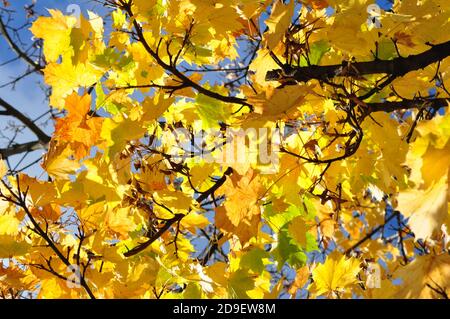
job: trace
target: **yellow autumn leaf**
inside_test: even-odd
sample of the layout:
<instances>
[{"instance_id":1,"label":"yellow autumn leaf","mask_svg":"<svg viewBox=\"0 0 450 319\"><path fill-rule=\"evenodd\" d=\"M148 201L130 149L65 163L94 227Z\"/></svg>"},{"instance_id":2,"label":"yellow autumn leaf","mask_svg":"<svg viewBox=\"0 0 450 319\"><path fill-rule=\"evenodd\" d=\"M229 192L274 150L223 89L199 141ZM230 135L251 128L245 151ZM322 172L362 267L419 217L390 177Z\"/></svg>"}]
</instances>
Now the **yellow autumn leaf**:
<instances>
[{"instance_id":1,"label":"yellow autumn leaf","mask_svg":"<svg viewBox=\"0 0 450 319\"><path fill-rule=\"evenodd\" d=\"M163 205L167 208L173 211L173 213L181 213L186 214L190 207L192 203L192 198L181 191L161 190L154 193L154 198L157 203L157 206ZM162 208L163 211L166 208Z\"/></svg>"},{"instance_id":2,"label":"yellow autumn leaf","mask_svg":"<svg viewBox=\"0 0 450 319\"><path fill-rule=\"evenodd\" d=\"M425 190L409 190L400 193L397 199L398 203L397 208L405 217L409 217L408 225L410 226L415 235L416 240L419 239L428 239L439 230L448 217L448 208L449 192L447 176L442 176L440 180L434 185Z\"/></svg>"},{"instance_id":3,"label":"yellow autumn leaf","mask_svg":"<svg viewBox=\"0 0 450 319\"><path fill-rule=\"evenodd\" d=\"M37 282L36 279L31 276L27 271L22 269L18 266L13 265L9 263L0 263L0 291L3 290L3 291L12 287L21 290L33 290Z\"/></svg>"},{"instance_id":4,"label":"yellow autumn leaf","mask_svg":"<svg viewBox=\"0 0 450 319\"><path fill-rule=\"evenodd\" d=\"M62 142L66 142L74 148L75 157L78 159L85 157L89 153L90 147L98 143L103 119L98 117L93 117L88 114L91 109L91 96L87 94L80 96L75 92L66 98L64 107L69 113L64 117L56 120L54 138Z\"/></svg>"},{"instance_id":5,"label":"yellow autumn leaf","mask_svg":"<svg viewBox=\"0 0 450 319\"><path fill-rule=\"evenodd\" d=\"M249 212L254 206L260 198L258 197L262 194L263 190L260 179L252 169L249 169L245 175L240 175L234 174L229 178L225 184L224 190L227 192L228 198L225 205L229 211L228 215L233 224L237 225L241 220L247 216ZM247 205L242 206L242 202Z\"/></svg>"},{"instance_id":6,"label":"yellow autumn leaf","mask_svg":"<svg viewBox=\"0 0 450 319\"><path fill-rule=\"evenodd\" d=\"M259 177L255 176L255 172L250 169L247 174L242 176L235 173L226 181L224 188L227 197L223 207L221 206L216 209L216 223L218 227L230 234L236 234L242 243L246 242L257 233L261 213L258 201L264 190L261 184Z\"/></svg>"},{"instance_id":7,"label":"yellow autumn leaf","mask_svg":"<svg viewBox=\"0 0 450 319\"><path fill-rule=\"evenodd\" d=\"M176 99L169 97L170 98L165 98L163 93L159 93L151 98L147 98L143 101L142 106L145 111L142 118L144 124L151 121L156 121L173 103Z\"/></svg>"},{"instance_id":8,"label":"yellow autumn leaf","mask_svg":"<svg viewBox=\"0 0 450 319\"><path fill-rule=\"evenodd\" d=\"M205 216L195 212L189 212L181 221L181 225L186 228L190 230L191 232L195 232L196 228L202 228L209 224L210 224L210 222Z\"/></svg>"},{"instance_id":9,"label":"yellow autumn leaf","mask_svg":"<svg viewBox=\"0 0 450 319\"><path fill-rule=\"evenodd\" d=\"M49 9L50 17L40 17L35 21L30 29L35 37L44 39L44 54L47 62L51 63L57 61L60 56L69 53L73 53L70 44L70 35L72 28L76 25L77 21L76 17L63 15L61 11Z\"/></svg>"},{"instance_id":10,"label":"yellow autumn leaf","mask_svg":"<svg viewBox=\"0 0 450 319\"><path fill-rule=\"evenodd\" d=\"M52 278L48 279L45 279L41 281L41 288L39 293L39 297L45 299L53 299L64 298L65 290L62 286L66 283L60 279L56 278Z\"/></svg>"},{"instance_id":11,"label":"yellow autumn leaf","mask_svg":"<svg viewBox=\"0 0 450 319\"><path fill-rule=\"evenodd\" d=\"M286 6L281 0L277 0L272 8L272 11L269 18L265 22L268 28L267 34L264 34L264 40L266 45L269 49L273 50L279 42L283 37L291 22L292 17L294 11L295 1L291 1Z\"/></svg>"},{"instance_id":12,"label":"yellow autumn leaf","mask_svg":"<svg viewBox=\"0 0 450 319\"><path fill-rule=\"evenodd\" d=\"M15 235L19 232L19 228L20 222L15 216L10 213L6 214L0 215L0 235Z\"/></svg>"},{"instance_id":13,"label":"yellow autumn leaf","mask_svg":"<svg viewBox=\"0 0 450 319\"><path fill-rule=\"evenodd\" d=\"M288 87L280 88L270 87L265 90L259 94L249 97L249 101L253 104L255 108L255 112L267 116L274 116L279 115L285 113L287 114L290 110L300 106L306 95L308 87L286 86Z\"/></svg>"},{"instance_id":14,"label":"yellow autumn leaf","mask_svg":"<svg viewBox=\"0 0 450 319\"><path fill-rule=\"evenodd\" d=\"M388 296L391 298L400 299L408 298L433 299L439 298L442 299L448 296L450 284L450 255L444 253L439 255L435 255L431 254L423 256L419 256L411 263L399 269L394 273L393 277L401 279L402 283L398 286L394 288Z\"/></svg>"},{"instance_id":15,"label":"yellow autumn leaf","mask_svg":"<svg viewBox=\"0 0 450 319\"><path fill-rule=\"evenodd\" d=\"M94 84L101 78L104 73L102 69L89 62L73 65L69 59L64 59L60 64L56 63L51 63L47 64L44 70L44 79L46 84L50 85L53 89L50 98L50 104L58 109L62 109L64 106L64 99L73 92L78 90L80 87L87 88Z\"/></svg>"},{"instance_id":16,"label":"yellow autumn leaf","mask_svg":"<svg viewBox=\"0 0 450 319\"><path fill-rule=\"evenodd\" d=\"M5 162L1 158L0 161L0 179L4 177L8 171L8 168Z\"/></svg>"},{"instance_id":17,"label":"yellow autumn leaf","mask_svg":"<svg viewBox=\"0 0 450 319\"><path fill-rule=\"evenodd\" d=\"M10 258L25 255L31 247L32 246L28 243L22 240L17 240L16 236L4 235L0 235L0 258Z\"/></svg>"},{"instance_id":18,"label":"yellow autumn leaf","mask_svg":"<svg viewBox=\"0 0 450 319\"><path fill-rule=\"evenodd\" d=\"M125 207L123 208L113 209L109 209L105 216L105 225L112 231L118 234L122 238L127 238L129 232L134 230L137 227L133 219L132 213L130 207Z\"/></svg>"},{"instance_id":19,"label":"yellow autumn leaf","mask_svg":"<svg viewBox=\"0 0 450 319\"><path fill-rule=\"evenodd\" d=\"M306 234L308 230L308 228L304 220L301 216L297 216L299 217L294 218L289 225L288 229L289 233L302 247L306 247L306 241L307 239Z\"/></svg>"},{"instance_id":20,"label":"yellow autumn leaf","mask_svg":"<svg viewBox=\"0 0 450 319\"><path fill-rule=\"evenodd\" d=\"M127 144L127 143L139 138L146 132L146 128L143 127L143 123L139 120L132 120L129 118L125 118L118 116L113 119L108 118L104 120L100 136L106 141L107 151L107 159L111 158L119 152L121 152Z\"/></svg>"},{"instance_id":21,"label":"yellow autumn leaf","mask_svg":"<svg viewBox=\"0 0 450 319\"><path fill-rule=\"evenodd\" d=\"M70 175L75 173L75 172L80 166L78 162L74 160L70 159L71 152L70 148L63 144L59 144L56 140L52 140L50 144L48 152L45 156L43 161L42 166L49 175L55 177L63 179L68 179Z\"/></svg>"},{"instance_id":22,"label":"yellow autumn leaf","mask_svg":"<svg viewBox=\"0 0 450 319\"><path fill-rule=\"evenodd\" d=\"M360 270L360 261L352 257L347 259L344 255L335 252L327 256L325 263L317 265L316 267L312 272L313 282L313 286L316 290L316 295L321 295L325 294L329 295L342 293L347 289L358 282L358 278L356 277Z\"/></svg>"}]
</instances>

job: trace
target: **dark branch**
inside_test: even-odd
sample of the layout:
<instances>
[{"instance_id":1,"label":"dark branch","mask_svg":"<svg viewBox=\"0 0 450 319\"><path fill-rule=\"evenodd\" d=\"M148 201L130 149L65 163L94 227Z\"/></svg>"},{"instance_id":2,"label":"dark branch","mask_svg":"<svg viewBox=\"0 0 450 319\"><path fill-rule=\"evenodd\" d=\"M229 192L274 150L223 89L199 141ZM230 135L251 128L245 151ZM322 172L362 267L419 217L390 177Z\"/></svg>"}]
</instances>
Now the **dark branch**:
<instances>
[{"instance_id":1,"label":"dark branch","mask_svg":"<svg viewBox=\"0 0 450 319\"><path fill-rule=\"evenodd\" d=\"M166 223L150 238L146 242L142 243L130 250L125 253L124 254L125 257L130 257L144 250L156 240L160 237L174 224L182 219L185 215L183 214L176 214L174 217L166 221Z\"/></svg>"},{"instance_id":2,"label":"dark branch","mask_svg":"<svg viewBox=\"0 0 450 319\"><path fill-rule=\"evenodd\" d=\"M145 249L164 234L172 225L180 221L186 215L182 214L175 214L175 216L167 221L154 235L145 242L138 245L124 254L125 257L130 257L137 254ZM227 176L231 175L233 171L230 167L224 173L222 177L217 180L213 186L204 192L198 197L196 199L197 202L200 203L211 195L225 183Z\"/></svg>"},{"instance_id":3,"label":"dark branch","mask_svg":"<svg viewBox=\"0 0 450 319\"><path fill-rule=\"evenodd\" d=\"M238 104L247 106L252 109L252 107L245 99L233 96L228 96L222 95L216 92L208 90L192 80L180 71L177 68L175 63L168 64L161 59L157 52L151 48L149 44L145 38L142 27L139 23L134 17L131 7L131 3L126 4L122 7L133 21L133 25L139 42L141 42L145 49L165 71L176 76L179 79L188 86L193 88L198 91L198 92L210 97L224 102Z\"/></svg>"},{"instance_id":4,"label":"dark branch","mask_svg":"<svg viewBox=\"0 0 450 319\"><path fill-rule=\"evenodd\" d=\"M30 152L41 149L44 149L45 147L41 141L30 141L32 142L28 142L20 144L13 144L10 146L6 148L2 148L0 149L0 153L3 159L5 159L9 157L14 155L19 154L26 152Z\"/></svg>"},{"instance_id":5,"label":"dark branch","mask_svg":"<svg viewBox=\"0 0 450 319\"><path fill-rule=\"evenodd\" d=\"M431 107L437 110L437 109L448 106L450 102L450 98L437 98L435 99L417 99L397 101L389 102L367 103L365 104L368 106L367 111L368 113L381 112L391 112L399 110L414 109L420 109L425 106Z\"/></svg>"},{"instance_id":6,"label":"dark branch","mask_svg":"<svg viewBox=\"0 0 450 319\"><path fill-rule=\"evenodd\" d=\"M376 60L368 62L345 62L340 65L332 65L322 66L314 65L303 67L293 67L286 64L284 69L279 69L268 71L266 77L266 81L281 80L292 80L288 84L295 84L295 82L306 82L312 79L325 80L339 76L357 76L371 74L388 74L393 76L394 78L402 76L412 71L422 69L431 64L442 60L450 55L450 41L440 44L434 45L428 50L422 53L406 57L400 57L390 60Z\"/></svg>"},{"instance_id":7,"label":"dark branch","mask_svg":"<svg viewBox=\"0 0 450 319\"><path fill-rule=\"evenodd\" d=\"M0 106L4 107L6 111L1 115L9 115L15 117L31 130L38 138L41 143L46 144L50 141L51 138L43 131L30 119L21 112L15 108L10 104L4 100L0 97Z\"/></svg>"},{"instance_id":8,"label":"dark branch","mask_svg":"<svg viewBox=\"0 0 450 319\"><path fill-rule=\"evenodd\" d=\"M374 228L362 238L355 244L344 252L345 255L348 255L368 240L372 238L372 236L384 228L386 224L387 224L393 219L398 216L400 212L396 211L388 218L387 218L383 224L378 226Z\"/></svg>"},{"instance_id":9,"label":"dark branch","mask_svg":"<svg viewBox=\"0 0 450 319\"><path fill-rule=\"evenodd\" d=\"M42 74L43 73L42 71L43 67L34 61L24 52L18 47L9 34L6 29L5 25L0 16L0 32L4 37L8 44L18 57L22 59L30 65L38 72Z\"/></svg>"}]
</instances>

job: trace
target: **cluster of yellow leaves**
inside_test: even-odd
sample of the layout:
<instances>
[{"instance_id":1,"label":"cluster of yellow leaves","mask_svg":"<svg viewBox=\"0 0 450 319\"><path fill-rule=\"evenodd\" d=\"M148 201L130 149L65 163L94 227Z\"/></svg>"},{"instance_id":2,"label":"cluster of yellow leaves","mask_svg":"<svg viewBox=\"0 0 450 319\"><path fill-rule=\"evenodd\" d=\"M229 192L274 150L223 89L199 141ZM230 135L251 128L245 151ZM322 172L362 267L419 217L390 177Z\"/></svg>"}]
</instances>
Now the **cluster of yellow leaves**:
<instances>
[{"instance_id":1,"label":"cluster of yellow leaves","mask_svg":"<svg viewBox=\"0 0 450 319\"><path fill-rule=\"evenodd\" d=\"M417 298L426 299L443 297L442 293L446 294L450 283L450 255L443 253L445 254L435 255L420 256L408 265L402 268L397 270L394 274L395 277L402 280L402 284L389 291L390 290L383 291L386 297L399 299L404 298Z\"/></svg>"},{"instance_id":2,"label":"cluster of yellow leaves","mask_svg":"<svg viewBox=\"0 0 450 319\"><path fill-rule=\"evenodd\" d=\"M47 63L44 74L45 82L53 88L50 100L51 105L58 108L63 108L65 97L75 91L77 87L89 87L99 80L105 71L100 68L93 63L96 56L104 51L103 36L103 22L102 18L89 11L89 20L81 16L79 22L75 16L65 16L60 11L54 10L49 10L51 17L40 17L33 25L31 30L36 37L44 39L44 52Z\"/></svg>"},{"instance_id":3,"label":"cluster of yellow leaves","mask_svg":"<svg viewBox=\"0 0 450 319\"><path fill-rule=\"evenodd\" d=\"M414 186L407 190L400 192L398 199L398 204L397 208L409 219L408 223L415 235L415 239L437 239L444 224L450 230L450 213L449 209L450 195L449 181L450 167L450 136L449 132L450 124L450 116L447 114L443 116L439 115L432 121L420 124L417 130L419 135L411 146L407 162L412 169L412 173L409 179Z\"/></svg>"},{"instance_id":4,"label":"cluster of yellow leaves","mask_svg":"<svg viewBox=\"0 0 450 319\"><path fill-rule=\"evenodd\" d=\"M21 222L24 216L22 212L16 213L14 206L10 203L2 200L0 203L0 258L10 258L14 256L23 256L31 246L29 241L25 239L21 230L22 227ZM7 167L4 161L0 159L0 178L3 178L7 171ZM0 193L7 194L10 192L2 185L0 185Z\"/></svg>"},{"instance_id":5,"label":"cluster of yellow leaves","mask_svg":"<svg viewBox=\"0 0 450 319\"><path fill-rule=\"evenodd\" d=\"M408 145L404 138L411 120L404 121L379 111L361 124L364 137L353 157L327 165L311 163L273 148L279 161L276 171L267 175L262 164L222 160L228 152L239 150L234 142L223 145L222 127L278 130L284 150L321 161L343 155L344 137L354 130L341 124L346 114L334 101L331 89L314 81L294 86L265 81L266 72L279 67L271 56L284 57L288 30L301 2L300 23L317 27L309 36L309 54L313 64L340 64L344 59L372 60L377 41L380 57L387 60L397 55L390 39L394 37L404 55L425 51L425 42L441 43L448 33L429 31L449 29L449 9L446 0L395 1L394 12L381 15L382 29L367 27L367 7L372 1L338 1L330 0L286 1L134 0L131 19L121 8L112 11L111 31L106 39L102 19L93 13L78 20L51 9L49 17L39 17L30 30L44 40L45 82L53 88L50 103L65 114L55 121L55 130L42 166L50 179L35 178L24 175L7 179L14 189L27 190L27 207L35 222L54 238L57 247L74 265L90 264L85 270L86 281L96 297L113 298L210 298L276 298L283 289L283 278L274 284L269 269L288 267L296 275L287 292L294 297L307 288L313 297L351 298L355 293L368 297L437 298L436 290L449 286L448 253L419 256L405 267L398 267L400 253L394 246L375 239L362 245L359 257L348 257L338 251L356 245L370 230L384 222L387 203L382 200L385 195L398 201L391 202L407 219L416 240L422 239L437 249L450 226L449 209L450 118L448 114L417 125L414 142ZM84 287L73 288L51 271L67 277L72 274L41 236L30 230L30 219L22 209L4 201L0 203L0 258L10 259L9 266L0 265L1 292L7 287L38 292L41 298L85 298ZM270 14L263 22L261 43L249 68L252 85L243 84L236 93L254 107L252 112L198 93L190 86L171 92L149 86L180 86L178 77L161 66L172 63L169 67L215 65L240 56L237 38L259 38L259 24L266 9ZM410 97L429 90L437 67L431 66L393 81L400 95ZM384 275L381 284L388 294L362 290L365 259L383 260L391 277L403 280L397 287ZM214 144L210 153L223 161L213 162L190 155L189 138L173 134L180 127L192 133L214 128L220 136L207 137L203 144ZM216 184L229 166L233 171L212 195L208 207L200 208L196 198ZM191 72L186 78L226 97L228 88L210 85L202 72ZM310 263L309 252L332 245L339 247L321 263ZM159 53L157 62L147 48L130 35L136 20L151 51ZM126 257L126 252L147 242L157 233L158 237L137 255ZM350 84L352 90L379 80L378 76ZM396 100L384 88L373 100ZM204 234L212 235L204 253L198 251ZM412 240L406 242L406 257L414 257ZM304 40L309 26L294 35L296 41ZM181 217L171 228L160 234L170 220ZM253 156L256 150L244 145L245 156ZM1 161L0 172L2 179L8 168ZM34 264L23 269L12 264ZM326 13L329 6L335 10L334 15ZM178 61L172 60L183 47ZM447 72L448 58L441 67ZM2 195L10 191L1 186ZM183 41L189 32L188 45Z\"/></svg>"},{"instance_id":6,"label":"cluster of yellow leaves","mask_svg":"<svg viewBox=\"0 0 450 319\"><path fill-rule=\"evenodd\" d=\"M265 22L268 28L268 30L265 36L265 46L273 50L278 44L281 40L284 34L290 25L294 11L295 1L291 1L286 6L281 0L277 0L273 6L270 17Z\"/></svg>"},{"instance_id":7,"label":"cluster of yellow leaves","mask_svg":"<svg viewBox=\"0 0 450 319\"><path fill-rule=\"evenodd\" d=\"M38 282L32 275L29 271L24 271L17 266L13 266L9 265L7 266L0 262L0 293L4 296L8 296L11 298L16 298L21 291L33 291L34 287Z\"/></svg>"},{"instance_id":8,"label":"cluster of yellow leaves","mask_svg":"<svg viewBox=\"0 0 450 319\"><path fill-rule=\"evenodd\" d=\"M82 158L88 155L91 147L97 143L99 139L103 121L103 119L89 114L91 110L91 99L90 95L86 94L80 97L77 93L73 93L68 97L66 98L64 108L69 113L63 118L57 119L55 126L54 139L63 144L67 143L70 147L76 159Z\"/></svg>"}]
</instances>

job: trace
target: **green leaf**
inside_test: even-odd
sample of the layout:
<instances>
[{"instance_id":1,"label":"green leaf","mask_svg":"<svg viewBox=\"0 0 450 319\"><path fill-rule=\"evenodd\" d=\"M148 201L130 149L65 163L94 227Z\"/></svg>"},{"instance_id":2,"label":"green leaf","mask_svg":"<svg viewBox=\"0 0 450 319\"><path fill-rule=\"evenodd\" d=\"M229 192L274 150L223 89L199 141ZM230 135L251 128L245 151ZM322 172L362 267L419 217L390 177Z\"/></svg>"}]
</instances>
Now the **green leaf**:
<instances>
[{"instance_id":1,"label":"green leaf","mask_svg":"<svg viewBox=\"0 0 450 319\"><path fill-rule=\"evenodd\" d=\"M275 250L274 255L278 263L278 269L282 269L281 268L286 261L290 266L295 267L300 267L306 264L307 257L303 250L289 234L288 231L287 225L282 228L278 234L278 244Z\"/></svg>"},{"instance_id":2,"label":"green leaf","mask_svg":"<svg viewBox=\"0 0 450 319\"><path fill-rule=\"evenodd\" d=\"M125 72L135 69L135 63L132 55L124 55L115 48L108 48L104 50L103 54L96 56L93 62L94 65L104 68L111 68L120 70L121 72Z\"/></svg>"},{"instance_id":3,"label":"green leaf","mask_svg":"<svg viewBox=\"0 0 450 319\"><path fill-rule=\"evenodd\" d=\"M307 241L306 239L307 244L305 248L306 253L307 252L310 252L319 250L318 243L317 245L316 237L309 233L307 233L306 236Z\"/></svg>"},{"instance_id":4,"label":"green leaf","mask_svg":"<svg viewBox=\"0 0 450 319\"><path fill-rule=\"evenodd\" d=\"M121 110L122 106L116 103L110 101L106 95L105 94L101 83L97 83L95 87L96 99L96 109L102 108L109 113L113 115L117 114Z\"/></svg>"},{"instance_id":5,"label":"green leaf","mask_svg":"<svg viewBox=\"0 0 450 319\"><path fill-rule=\"evenodd\" d=\"M209 128L219 128L219 122L224 122L230 114L224 107L224 104L216 99L207 96L202 94L197 94L196 101L197 111L202 122L202 127L206 129Z\"/></svg>"},{"instance_id":6,"label":"green leaf","mask_svg":"<svg viewBox=\"0 0 450 319\"><path fill-rule=\"evenodd\" d=\"M308 220L312 220L315 218L316 214L316 209L314 205L309 198L308 195L304 195L302 199L303 201L303 212L301 212L305 215L305 219Z\"/></svg>"},{"instance_id":7,"label":"green leaf","mask_svg":"<svg viewBox=\"0 0 450 319\"><path fill-rule=\"evenodd\" d=\"M302 197L303 205L298 207L292 205L284 212L274 212L272 205L265 205L264 217L267 221L269 226L276 232L283 227L293 219L298 216L304 216L305 220L311 220L315 218L316 212L315 208L313 204L306 195Z\"/></svg>"},{"instance_id":8,"label":"green leaf","mask_svg":"<svg viewBox=\"0 0 450 319\"><path fill-rule=\"evenodd\" d=\"M324 54L329 51L330 47L327 40L321 40L316 42L315 42L310 46L309 50L309 60L311 65L318 65L320 62ZM303 56L300 59L300 66L306 66L308 65L306 60Z\"/></svg>"},{"instance_id":9,"label":"green leaf","mask_svg":"<svg viewBox=\"0 0 450 319\"><path fill-rule=\"evenodd\" d=\"M247 268L257 273L262 273L265 269L265 264L263 259L268 258L269 258L269 253L264 250L259 248L256 248L251 250L245 254L241 257L240 266L242 268Z\"/></svg>"},{"instance_id":10,"label":"green leaf","mask_svg":"<svg viewBox=\"0 0 450 319\"><path fill-rule=\"evenodd\" d=\"M266 205L265 208L264 217L267 221L269 226L276 232L277 232L284 226L296 217L302 215L303 209L299 207L294 206L290 206L286 211L281 213L273 211L272 205Z\"/></svg>"},{"instance_id":11,"label":"green leaf","mask_svg":"<svg viewBox=\"0 0 450 319\"><path fill-rule=\"evenodd\" d=\"M389 60L394 58L398 55L397 54L393 41L389 39L386 39L379 42L378 47L378 58L382 60Z\"/></svg>"},{"instance_id":12,"label":"green leaf","mask_svg":"<svg viewBox=\"0 0 450 319\"><path fill-rule=\"evenodd\" d=\"M93 64L103 68L109 68L117 63L120 59L120 53L114 48L106 48L103 53L104 54L98 55L96 56L94 62L93 60Z\"/></svg>"},{"instance_id":13,"label":"green leaf","mask_svg":"<svg viewBox=\"0 0 450 319\"><path fill-rule=\"evenodd\" d=\"M310 62L313 65L318 65L320 62L324 54L329 51L330 47L327 40L321 40L312 44L310 48L310 52L309 56Z\"/></svg>"}]
</instances>

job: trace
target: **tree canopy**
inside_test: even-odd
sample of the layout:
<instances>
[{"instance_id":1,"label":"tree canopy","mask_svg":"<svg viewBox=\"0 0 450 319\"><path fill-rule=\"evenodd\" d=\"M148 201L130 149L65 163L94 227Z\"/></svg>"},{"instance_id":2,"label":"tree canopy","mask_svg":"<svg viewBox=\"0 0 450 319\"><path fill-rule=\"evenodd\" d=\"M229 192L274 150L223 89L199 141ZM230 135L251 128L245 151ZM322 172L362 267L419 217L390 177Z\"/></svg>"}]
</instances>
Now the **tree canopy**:
<instances>
[{"instance_id":1,"label":"tree canopy","mask_svg":"<svg viewBox=\"0 0 450 319\"><path fill-rule=\"evenodd\" d=\"M450 134L450 2L446 0L396 0L384 10L367 0L101 0L108 13L86 12L80 16L53 9L35 19L30 29L43 56L38 59L26 55L17 47L18 56L43 78L50 91L48 106L57 112L51 137L2 98L3 113L16 117L39 138L33 145L46 148L38 177L12 171L4 160L0 166L0 296L7 298L265 298L353 298L448 298L450 291L449 218ZM21 152L20 146L1 151L3 158Z\"/></svg>"}]
</instances>

